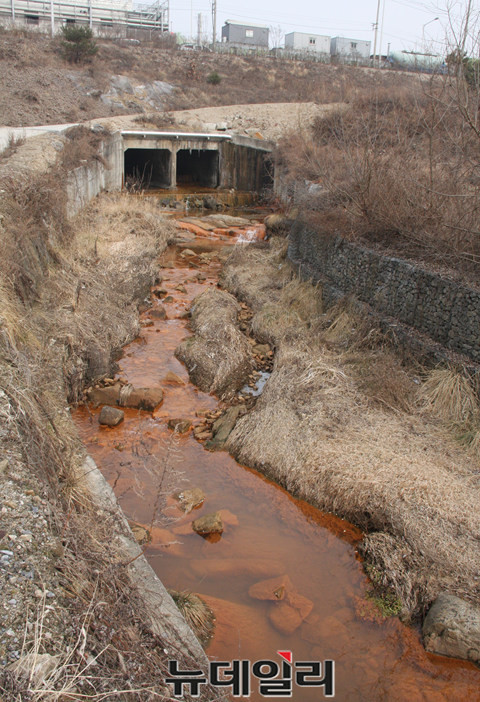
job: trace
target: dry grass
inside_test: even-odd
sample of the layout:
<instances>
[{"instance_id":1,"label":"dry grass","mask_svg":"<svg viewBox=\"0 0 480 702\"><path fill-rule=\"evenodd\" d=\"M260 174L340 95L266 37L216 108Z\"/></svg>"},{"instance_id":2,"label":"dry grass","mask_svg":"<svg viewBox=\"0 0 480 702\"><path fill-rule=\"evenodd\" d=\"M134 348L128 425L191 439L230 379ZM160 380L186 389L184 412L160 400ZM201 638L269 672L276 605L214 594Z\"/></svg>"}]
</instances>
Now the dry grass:
<instances>
[{"instance_id":1,"label":"dry grass","mask_svg":"<svg viewBox=\"0 0 480 702\"><path fill-rule=\"evenodd\" d=\"M433 414L444 422L459 425L468 425L478 419L480 410L477 396L468 378L458 370L446 368L436 368L429 373L424 383L420 387L418 393L418 401L423 411Z\"/></svg>"},{"instance_id":2,"label":"dry grass","mask_svg":"<svg viewBox=\"0 0 480 702\"><path fill-rule=\"evenodd\" d=\"M235 299L227 293L214 289L208 289L195 299L191 312L191 325L194 335L183 341L175 350L175 354L186 366L191 379L201 390L214 393L223 398L230 395L244 385L253 369L252 354L248 342L237 326L239 307Z\"/></svg>"},{"instance_id":3,"label":"dry grass","mask_svg":"<svg viewBox=\"0 0 480 702\"><path fill-rule=\"evenodd\" d=\"M446 431L411 409L415 385L410 374L396 359L392 352L370 342L367 323L357 320L343 308L326 314L324 324L308 331L300 323L301 335L290 332L279 337L273 372L253 411L239 420L228 440L229 449L239 461L265 472L288 489L322 509L345 517L371 533L364 546L369 561L381 570L381 579L403 600L404 615L420 613L442 588L480 602L478 551L480 520L476 506L480 497L476 466ZM259 300L269 296L264 272L270 273L269 253L256 251L256 268L251 253L244 253L248 277L238 253L227 269L225 279L231 281L255 305L255 280L263 278L257 285ZM368 340L352 350L344 341L351 338ZM279 299L278 278L273 278L271 294L273 299Z\"/></svg>"},{"instance_id":4,"label":"dry grass","mask_svg":"<svg viewBox=\"0 0 480 702\"><path fill-rule=\"evenodd\" d=\"M102 142L107 133L106 131L101 134L97 133L86 127L81 125L70 128L65 132L66 140L61 156L61 164L67 172L86 162L97 160L106 165L104 160L99 151Z\"/></svg>"},{"instance_id":5,"label":"dry grass","mask_svg":"<svg viewBox=\"0 0 480 702\"><path fill-rule=\"evenodd\" d=\"M348 100L377 83L393 89L399 84L409 85L412 77L393 72L365 70L353 67L341 67L264 57L224 55L216 53L179 51L176 47L166 48L164 44L172 41L172 35L136 46L127 45L120 39L98 39L99 51L87 69L66 64L58 52L58 42L38 32L19 33L13 30L0 33L0 111L5 125L17 126L20 118L23 125L71 122L139 111L138 103L130 108L113 107L90 94L96 90L108 91L111 76L121 74L138 84L161 80L176 86L168 101L171 109L195 108L211 105L228 105L257 103L313 101L319 104ZM221 90L206 83L207 76L216 70L222 77ZM149 113L152 108L145 99L142 104ZM39 79L43 87L39 91Z\"/></svg>"},{"instance_id":6,"label":"dry grass","mask_svg":"<svg viewBox=\"0 0 480 702\"><path fill-rule=\"evenodd\" d=\"M280 289L275 299L263 305L259 311L255 314L252 320L252 333L260 340L272 343L276 343L294 327L296 333L301 333L315 323L322 311L321 290L309 282L302 282L297 278L293 278Z\"/></svg>"},{"instance_id":7,"label":"dry grass","mask_svg":"<svg viewBox=\"0 0 480 702\"><path fill-rule=\"evenodd\" d=\"M59 664L42 685L35 687L27 665L27 678L8 673L0 678L0 692L4 699L149 699L164 692L158 675L165 667L162 641L153 641L139 626L142 614L123 567L122 553L112 553L111 532L117 527L94 511L78 486L76 467L84 458L69 415L65 410L67 398L78 399L87 381L111 371L114 353L137 333L137 305L145 298L158 269L154 261L171 236L172 228L163 222L151 202L123 196L100 196L78 219L69 222L65 215L65 199L59 174L51 173L39 178L22 176L19 182L3 174L0 206L3 249L0 266L0 444L4 456L15 451L26 472L35 475L49 501L52 535L63 545L64 555L56 561L68 606L67 630L75 632L70 653L63 650ZM55 636L38 646L27 636L24 654L55 651ZM88 664L88 655L96 666Z\"/></svg>"},{"instance_id":8,"label":"dry grass","mask_svg":"<svg viewBox=\"0 0 480 702\"><path fill-rule=\"evenodd\" d=\"M170 112L153 112L146 114L140 115L135 118L134 122L145 128L151 128L163 131L167 131L174 130L176 127L174 118Z\"/></svg>"},{"instance_id":9,"label":"dry grass","mask_svg":"<svg viewBox=\"0 0 480 702\"><path fill-rule=\"evenodd\" d=\"M49 283L42 291L38 316L47 335L55 337L59 361L62 367L69 401L78 401L86 384L111 372L113 359L124 345L138 333L138 304L147 297L156 273L155 259L173 235L172 226L160 218L152 201L117 195L103 197L96 201L71 224L76 234L72 243L67 264L57 268L50 273ZM103 305L97 305L100 298Z\"/></svg>"},{"instance_id":10,"label":"dry grass","mask_svg":"<svg viewBox=\"0 0 480 702\"><path fill-rule=\"evenodd\" d=\"M25 142L25 137L16 137L12 132L9 136L7 145L0 153L0 161L9 159L17 150L19 146L23 145Z\"/></svg>"},{"instance_id":11,"label":"dry grass","mask_svg":"<svg viewBox=\"0 0 480 702\"><path fill-rule=\"evenodd\" d=\"M203 646L209 642L213 634L214 624L214 615L212 611L200 597L193 593L184 591L184 592L169 590L169 593L172 597L175 603Z\"/></svg>"}]
</instances>

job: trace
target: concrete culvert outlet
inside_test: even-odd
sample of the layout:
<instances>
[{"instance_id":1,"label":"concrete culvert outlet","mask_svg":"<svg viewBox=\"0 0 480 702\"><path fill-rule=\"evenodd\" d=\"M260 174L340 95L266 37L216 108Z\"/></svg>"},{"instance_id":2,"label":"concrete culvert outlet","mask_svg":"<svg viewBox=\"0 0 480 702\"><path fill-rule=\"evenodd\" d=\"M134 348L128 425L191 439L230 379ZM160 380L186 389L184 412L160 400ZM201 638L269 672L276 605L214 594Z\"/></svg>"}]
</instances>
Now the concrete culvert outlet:
<instances>
[{"instance_id":1,"label":"concrete culvert outlet","mask_svg":"<svg viewBox=\"0 0 480 702\"><path fill-rule=\"evenodd\" d=\"M124 161L125 184L138 184L144 187L164 188L171 186L170 177L170 172L172 153L167 149L140 149L133 148L125 150Z\"/></svg>"},{"instance_id":2,"label":"concrete culvert outlet","mask_svg":"<svg viewBox=\"0 0 480 702\"><path fill-rule=\"evenodd\" d=\"M180 149L177 154L177 184L184 184L192 183L200 186L213 188L218 186L219 157L218 151L187 149Z\"/></svg>"}]
</instances>

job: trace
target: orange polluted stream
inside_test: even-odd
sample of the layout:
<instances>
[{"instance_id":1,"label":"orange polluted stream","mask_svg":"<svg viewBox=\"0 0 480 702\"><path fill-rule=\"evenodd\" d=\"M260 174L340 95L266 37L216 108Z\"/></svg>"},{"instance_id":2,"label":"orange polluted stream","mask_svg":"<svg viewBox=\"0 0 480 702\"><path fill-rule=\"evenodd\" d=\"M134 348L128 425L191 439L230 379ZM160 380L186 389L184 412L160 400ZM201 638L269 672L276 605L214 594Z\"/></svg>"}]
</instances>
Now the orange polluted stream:
<instances>
[{"instance_id":1,"label":"orange polluted stream","mask_svg":"<svg viewBox=\"0 0 480 702\"><path fill-rule=\"evenodd\" d=\"M380 623L367 619L372 610L364 598L369 586L354 548L362 534L350 524L295 499L255 471L241 466L225 451L210 453L190 433L174 436L167 426L168 418L186 418L198 424L197 411L217 408L218 399L199 391L189 383L186 370L173 354L175 348L188 334L187 320L180 318L196 295L216 282L220 265L216 259L202 266L199 251L218 251L225 243L216 235L209 240L194 240L196 257L184 257L172 246L161 259L176 263L174 268L163 268L163 286L174 299L165 305L168 317L143 328L140 337L126 347L120 363L121 376L137 387L161 386L166 394L163 404L153 413L125 409L125 421L114 429L98 425L98 410L80 407L72 413L85 445L112 486L127 517L152 529L152 541L145 550L150 563L166 586L178 590L188 590L203 595L215 612L216 630L206 653L213 659L225 660L242 659L271 659L281 663L277 651L292 650L294 661L335 659L336 701L367 702L388 700L441 702L479 699L480 671L471 664L425 653L418 633L392 618ZM304 622L291 634L280 633L268 616L279 603L255 599L249 595L249 588L260 580L287 573L296 591L314 605ZM195 534L190 527L191 520L218 510L227 510L231 513L220 541L210 542ZM186 516L169 495L176 491L200 486L207 496L203 505ZM293 687L292 700L306 702L324 699L323 689ZM183 379L184 385L164 381L169 370ZM252 682L251 700L267 699L258 694L258 683ZM207 278L202 282L191 282L200 268ZM183 283L186 293L174 289Z\"/></svg>"}]
</instances>

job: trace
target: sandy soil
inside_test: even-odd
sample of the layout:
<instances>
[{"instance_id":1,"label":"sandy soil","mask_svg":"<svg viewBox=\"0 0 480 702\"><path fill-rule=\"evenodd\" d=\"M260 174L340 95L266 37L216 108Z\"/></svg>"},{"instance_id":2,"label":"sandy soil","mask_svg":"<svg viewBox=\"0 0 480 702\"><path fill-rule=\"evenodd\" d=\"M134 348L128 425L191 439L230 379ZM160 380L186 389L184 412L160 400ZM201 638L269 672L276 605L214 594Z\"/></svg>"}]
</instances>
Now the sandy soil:
<instances>
[{"instance_id":1,"label":"sandy soil","mask_svg":"<svg viewBox=\"0 0 480 702\"><path fill-rule=\"evenodd\" d=\"M253 136L258 136L275 141L283 135L291 131L301 131L310 125L316 116L339 108L339 103L333 103L326 105L319 105L312 102L296 102L292 103L276 103L245 105L235 105L216 107L211 107L173 112L174 117L179 125L187 125L197 122L218 127L222 123L229 130L241 133L245 132Z\"/></svg>"}]
</instances>

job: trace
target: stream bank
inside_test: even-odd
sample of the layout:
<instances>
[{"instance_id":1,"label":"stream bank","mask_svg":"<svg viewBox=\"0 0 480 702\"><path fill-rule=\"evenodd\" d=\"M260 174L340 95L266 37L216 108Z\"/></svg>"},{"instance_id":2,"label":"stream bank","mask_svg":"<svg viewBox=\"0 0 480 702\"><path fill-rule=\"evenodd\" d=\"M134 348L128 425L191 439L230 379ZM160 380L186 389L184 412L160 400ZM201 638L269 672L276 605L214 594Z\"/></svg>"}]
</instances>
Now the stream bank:
<instances>
[{"instance_id":1,"label":"stream bank","mask_svg":"<svg viewBox=\"0 0 480 702\"><path fill-rule=\"evenodd\" d=\"M148 560L169 588L199 593L216 614L216 628L207 652L213 659L264 658L289 648L305 659L332 657L337 661L337 699L393 700L474 698L478 685L478 671L469 664L428 655L422 648L417 631L403 627L396 617L381 618L354 548L363 535L352 526L293 497L255 471L243 468L222 451L205 451L215 420L229 408L240 406L236 426L228 438L228 447L254 464L300 495L303 481L313 492L319 480L319 465L307 460L305 451L320 430L323 441L335 438L329 458L332 464L339 439L335 432L347 428L352 381L341 385L341 406L332 402L346 371L313 354L309 336L315 318L322 314L309 292L312 286L294 280L279 251L263 246L236 248L227 266L223 284L243 298L244 304L229 318L233 325L244 327L252 347L263 341L265 356L275 346L274 370L256 404L235 394L225 404L189 384L187 371L173 354L186 336L190 301L206 291L215 297L224 243L215 233L210 239L192 238L168 250L162 261L162 282L153 289L153 308L144 314L142 335L128 347L119 363L121 378L135 387L151 387L153 378L164 391L164 401L151 413L125 408L123 422L111 429L97 424L99 409L78 408L75 418L86 445L112 486L127 517L150 533L144 548ZM219 512L224 529L218 538L204 538L193 531L191 521ZM175 495L195 488L205 493L194 514L182 510ZM320 421L309 404L317 395L328 403L329 415ZM270 589L287 591L287 600L269 597ZM284 368L280 397L275 387L281 364ZM355 407L365 414L368 407L355 394ZM341 513L343 496L330 509ZM285 473L273 472L280 458ZM369 416L369 423L383 418L380 413ZM413 599L409 612L416 609L419 599ZM193 326L202 327L202 320L197 317ZM244 413L245 403L253 410Z\"/></svg>"},{"instance_id":2,"label":"stream bank","mask_svg":"<svg viewBox=\"0 0 480 702\"><path fill-rule=\"evenodd\" d=\"M135 699L148 699L167 690L158 671L166 671L166 648L178 645L178 631L172 641L160 636L129 573L124 537L129 535L112 510L102 510L83 482L85 451L72 424L68 402L78 400L86 384L114 373L115 361L123 345L138 335L138 310L159 272L155 260L173 234L170 224L158 215L158 207L123 196L100 196L73 221L66 218L66 196L57 173L23 174L18 181L9 173L2 182L1 219L3 254L0 264L1 321L0 326L0 484L2 490L0 544L0 580L5 601L0 624L1 699L44 698L50 689L52 698L62 697L135 695ZM112 530L119 534L116 544L111 540ZM162 611L157 602L155 617Z\"/></svg>"}]
</instances>

